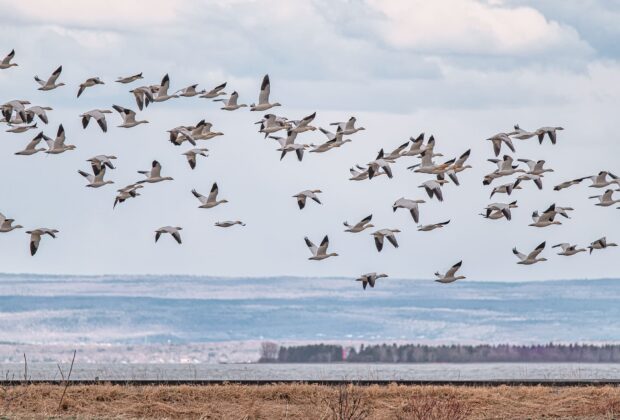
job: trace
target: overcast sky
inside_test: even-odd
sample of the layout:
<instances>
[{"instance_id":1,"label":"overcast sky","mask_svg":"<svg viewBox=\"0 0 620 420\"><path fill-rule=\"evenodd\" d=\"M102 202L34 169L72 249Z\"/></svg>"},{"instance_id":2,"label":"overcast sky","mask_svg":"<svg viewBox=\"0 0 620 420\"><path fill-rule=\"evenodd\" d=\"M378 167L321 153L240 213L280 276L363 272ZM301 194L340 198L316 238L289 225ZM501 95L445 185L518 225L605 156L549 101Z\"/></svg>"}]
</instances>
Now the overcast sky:
<instances>
[{"instance_id":1,"label":"overcast sky","mask_svg":"<svg viewBox=\"0 0 620 420\"><path fill-rule=\"evenodd\" d=\"M555 255L550 245L565 241L585 246L602 236L620 242L619 209L597 207L586 197L603 192L583 184L557 193L551 188L561 181L594 174L603 169L620 172L617 127L620 92L619 6L603 1L574 2L492 1L457 0L436 2L406 0L296 1L99 1L0 1L1 56L15 48L18 67L0 71L1 103L17 98L54 108L44 132L52 137L61 122L76 150L59 155L14 156L37 132L0 134L0 212L28 228L45 227L60 229L57 240L45 237L35 258L29 255L26 229L0 235L3 272L115 274L167 273L230 276L354 276L374 270L403 278L428 278L463 258L462 273L472 280L498 280L613 277L620 275L618 248L568 258ZM317 111L317 127L355 115L366 130L351 137L353 142L325 154L307 154L301 164L290 155L280 162L276 143L255 132L261 113L220 111L217 104L200 98L182 98L154 104L138 115L151 123L130 129L116 128L121 117L108 114L109 133L103 134L95 124L83 131L78 114L94 108L110 108L112 104L136 108L130 89L140 84L118 85L113 79L143 71L143 84L156 84L168 72L172 91L197 82L203 89L228 81L227 91L238 90L241 103L256 102L262 75L270 74L272 99L283 104L276 113L295 119ZM493 170L491 145L483 139L510 128L516 123L529 130L548 125L563 125L557 145L517 140L515 158L544 159L555 172L545 176L543 192L529 184L512 196L519 203L511 222L483 220L478 214L489 201L490 188L481 186L482 176ZM444 204L427 198L418 185L429 177L405 170L418 159L405 157L394 164L394 179L380 177L369 182L349 182L349 167L371 161L381 147L391 150L421 132L436 135L438 151L448 159L470 148L472 169L460 175L461 186L446 185ZM195 123L204 118L226 135L201 144L211 150L192 172L181 154L188 146L175 147L167 141L167 128ZM154 158L175 181L145 186L141 196L111 209L116 189L142 178L135 171L148 168ZM377 228L400 228L399 250L388 246L379 254L368 231L356 235L343 232L342 221L356 222L370 213ZM86 159L98 154L116 154L118 169L106 175L116 183L93 191L76 171L89 169ZM427 199L420 209L422 224L451 220L446 229L419 233L407 211L392 212L391 204L399 197ZM546 229L528 227L531 213L553 204L575 207L573 218ZM341 255L321 262L309 261L304 235L318 242L329 233L331 250ZM206 194L215 180L228 203L206 211L190 193L192 187ZM545 239L549 247L542 254L550 260L533 266L517 266L512 246L527 253ZM65 86L49 92L38 92L33 75L45 78L62 63ZM312 203L300 212L292 195L307 188L321 188L323 206ZM183 226L183 246L166 236L155 245L153 231L163 225ZM106 82L75 98L80 81L98 75ZM232 219L245 220L247 227L215 228L213 222ZM320 132L300 134L299 141L317 143L325 139ZM491 201L507 201L504 194Z\"/></svg>"}]
</instances>

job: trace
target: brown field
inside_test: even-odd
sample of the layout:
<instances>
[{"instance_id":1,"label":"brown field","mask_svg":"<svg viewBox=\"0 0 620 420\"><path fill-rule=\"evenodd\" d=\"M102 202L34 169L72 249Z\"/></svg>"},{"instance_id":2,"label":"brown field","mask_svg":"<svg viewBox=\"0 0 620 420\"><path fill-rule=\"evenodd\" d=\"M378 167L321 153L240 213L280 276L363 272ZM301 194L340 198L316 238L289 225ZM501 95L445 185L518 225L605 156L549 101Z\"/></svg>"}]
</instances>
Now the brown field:
<instances>
[{"instance_id":1,"label":"brown field","mask_svg":"<svg viewBox=\"0 0 620 420\"><path fill-rule=\"evenodd\" d=\"M609 419L620 418L620 388L608 386L559 388L549 387L508 387L399 386L335 387L312 385L273 385L263 386L229 385L197 386L136 386L82 385L69 387L63 402L59 408L63 387L54 385L34 385L0 388L0 419L29 418L63 418L82 419L89 418L250 419L402 419L527 419L551 418L574 419Z\"/></svg>"}]
</instances>

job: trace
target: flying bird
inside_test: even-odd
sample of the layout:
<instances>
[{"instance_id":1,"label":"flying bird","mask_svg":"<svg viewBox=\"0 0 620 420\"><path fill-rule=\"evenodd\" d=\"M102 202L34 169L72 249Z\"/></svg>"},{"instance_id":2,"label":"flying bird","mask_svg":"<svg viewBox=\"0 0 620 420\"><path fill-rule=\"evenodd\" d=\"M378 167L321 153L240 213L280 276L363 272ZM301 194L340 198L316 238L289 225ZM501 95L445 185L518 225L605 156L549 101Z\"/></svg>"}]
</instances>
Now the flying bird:
<instances>
[{"instance_id":1,"label":"flying bird","mask_svg":"<svg viewBox=\"0 0 620 420\"><path fill-rule=\"evenodd\" d=\"M313 255L307 259L312 260L317 260L317 261L326 259L330 257L334 257L339 255L336 253L327 253L327 249L329 245L329 240L327 234L321 242L319 247L318 247L306 237L304 237L305 243Z\"/></svg>"},{"instance_id":2,"label":"flying bird","mask_svg":"<svg viewBox=\"0 0 620 420\"><path fill-rule=\"evenodd\" d=\"M162 234L169 234L175 239L178 244L182 244L182 242L180 234L180 230L182 230L182 227L181 227L163 226L165 227L161 227L155 231L155 242L157 242Z\"/></svg>"},{"instance_id":3,"label":"flying bird","mask_svg":"<svg viewBox=\"0 0 620 420\"><path fill-rule=\"evenodd\" d=\"M451 283L461 279L465 279L466 277L460 275L456 277L456 273L460 268L462 264L462 261L455 264L443 275L438 272L434 273L437 278L435 281L441 283Z\"/></svg>"},{"instance_id":4,"label":"flying bird","mask_svg":"<svg viewBox=\"0 0 620 420\"><path fill-rule=\"evenodd\" d=\"M222 200L217 200L217 196L219 191L217 183L214 183L209 193L208 197L203 196L194 189L190 192L199 200L201 204L198 208L203 208L207 209L212 208L224 203L228 203L228 201L224 199Z\"/></svg>"},{"instance_id":5,"label":"flying bird","mask_svg":"<svg viewBox=\"0 0 620 420\"><path fill-rule=\"evenodd\" d=\"M518 264L527 265L531 265L540 262L547 261L547 258L538 258L538 255L545 249L546 242L543 242L537 246L534 250L527 255L520 253L517 248L513 248L513 253L521 260L516 263Z\"/></svg>"}]
</instances>

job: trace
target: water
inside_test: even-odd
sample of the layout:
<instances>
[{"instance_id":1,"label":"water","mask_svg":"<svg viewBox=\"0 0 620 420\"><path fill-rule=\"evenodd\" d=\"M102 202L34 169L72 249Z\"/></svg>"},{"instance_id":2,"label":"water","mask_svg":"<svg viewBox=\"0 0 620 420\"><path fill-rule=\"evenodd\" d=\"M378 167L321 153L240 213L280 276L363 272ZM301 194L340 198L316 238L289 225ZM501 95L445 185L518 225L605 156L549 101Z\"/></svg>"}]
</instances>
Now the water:
<instances>
[{"instance_id":1,"label":"water","mask_svg":"<svg viewBox=\"0 0 620 420\"><path fill-rule=\"evenodd\" d=\"M585 380L620 379L620 364L581 364L559 363L554 364L502 363L470 364L434 364L228 364L222 365L208 364L79 364L74 366L71 378L87 380L163 380L491 380L495 379L500 380ZM29 365L29 379L62 379L56 363L37 363ZM23 379L24 365L17 363L0 363L0 372L3 378ZM61 365L66 376L70 365L65 363Z\"/></svg>"}]
</instances>

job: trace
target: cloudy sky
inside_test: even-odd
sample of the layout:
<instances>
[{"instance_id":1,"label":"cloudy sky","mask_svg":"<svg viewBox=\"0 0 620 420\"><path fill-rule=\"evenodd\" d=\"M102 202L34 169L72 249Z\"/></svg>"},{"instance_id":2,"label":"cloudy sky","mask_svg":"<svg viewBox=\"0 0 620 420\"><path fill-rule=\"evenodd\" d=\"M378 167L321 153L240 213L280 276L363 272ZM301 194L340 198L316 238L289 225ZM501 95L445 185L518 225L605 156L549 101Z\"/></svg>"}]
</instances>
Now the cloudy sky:
<instances>
[{"instance_id":1,"label":"cloudy sky","mask_svg":"<svg viewBox=\"0 0 620 420\"><path fill-rule=\"evenodd\" d=\"M45 237L38 254L31 258L24 230L0 235L1 271L45 273L166 273L235 276L297 275L302 276L352 276L378 270L400 278L428 278L463 258L463 275L478 280L619 277L618 248L569 258L544 250L549 262L527 267L516 265L512 246L528 252L542 241L586 244L604 235L620 243L619 210L595 207L587 196L602 192L582 185L557 193L551 189L556 183L604 170L618 171L619 145L616 126L620 99L619 32L620 6L605 1L563 2L453 0L434 2L406 0L294 1L113 1L84 3L76 1L0 1L0 44L7 53L15 47L17 67L0 71L0 102L19 99L53 107L45 134L52 136L61 122L75 151L56 156L14 156L37 133L3 134L0 144L0 211L26 227L55 227L61 232L56 240ZM151 123L130 129L115 128L121 118L109 114L110 131L104 135L95 125L82 130L79 113L116 104L136 108L128 86L111 82L117 77L142 72L145 84L155 84L168 72L173 90L195 83L207 89L226 80L245 104L256 101L262 75L271 75L273 99L285 105L276 112L295 119L317 111L316 126L355 117L366 130L352 137L354 142L322 155L307 154L301 164L290 156L280 162L275 142L258 135L254 123L261 115L244 110L227 113L206 99L178 99L153 105L139 115ZM478 214L489 201L490 188L481 186L481 176L493 170L491 145L483 139L510 128L516 123L531 130L548 125L563 125L557 146L518 140L516 158L545 159L555 172L546 176L543 192L529 185L513 196L520 203L511 222L483 220ZM422 132L436 135L437 149L447 159L470 149L473 168L460 176L462 186L446 185L444 204L429 200L417 186L429 177L405 170L416 158L403 158L394 165L394 178L360 182L348 181L350 166L371 161L380 148L392 149ZM181 154L186 149L168 143L166 129L192 124L204 118L226 135L204 144L211 152L192 172ZM141 178L135 171L148 168L154 158L175 181L146 186L142 196L112 209L115 190ZM368 232L355 235L342 232L344 219L354 223L371 213L375 226L401 229L399 250L389 246L378 254ZM118 169L107 174L116 184L96 190L88 189L76 170L89 168L86 159L97 154L116 154ZM391 205L398 197L425 198L420 221L430 223L451 219L450 225L441 231L419 232L407 212L392 213ZM574 216L561 226L539 229L527 226L532 212L554 203L575 208ZM311 261L302 238L307 235L317 243L327 233L339 257L320 262ZM191 188L207 193L214 180L229 203L210 210L199 209ZM32 76L46 77L61 63L66 86L50 92L39 92ZM321 188L323 205L298 210L292 195L306 188ZM152 231L164 225L184 226L182 247L166 237L155 245ZM99 75L106 83L74 98L80 81ZM214 221L244 219L246 228L216 229ZM300 134L300 141L317 143L324 140L320 132Z\"/></svg>"}]
</instances>

